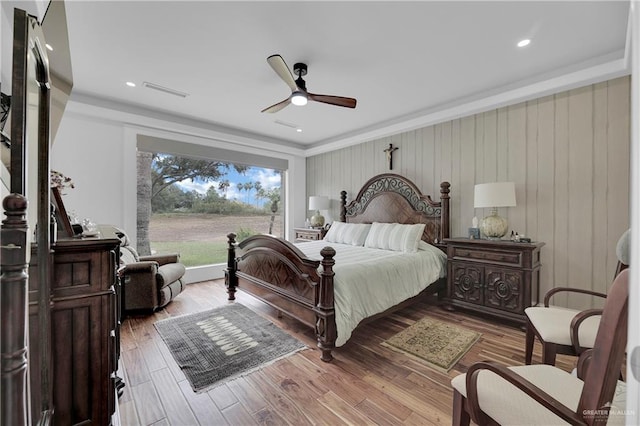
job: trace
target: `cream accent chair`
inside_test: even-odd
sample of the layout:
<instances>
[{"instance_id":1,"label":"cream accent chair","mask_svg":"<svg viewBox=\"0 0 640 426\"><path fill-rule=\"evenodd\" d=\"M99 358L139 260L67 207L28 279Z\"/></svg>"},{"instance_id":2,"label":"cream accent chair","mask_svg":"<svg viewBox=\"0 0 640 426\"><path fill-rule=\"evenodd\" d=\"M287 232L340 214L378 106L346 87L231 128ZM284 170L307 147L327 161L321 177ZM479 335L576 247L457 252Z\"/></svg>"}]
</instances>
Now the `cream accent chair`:
<instances>
[{"instance_id":1,"label":"cream accent chair","mask_svg":"<svg viewBox=\"0 0 640 426\"><path fill-rule=\"evenodd\" d=\"M585 350L593 347L600 320L601 309L592 309L581 311L549 305L553 296L562 292L580 293L602 298L607 298L606 294L584 289L561 287L556 287L547 292L544 297L544 306L529 307L525 309L526 321L525 360L526 365L531 364L535 337L542 343L542 363L551 365L555 365L556 354L562 354L578 356ZM618 241L616 249L618 263L614 278L623 270L628 267L629 259L629 230L627 230Z\"/></svg>"},{"instance_id":2,"label":"cream accent chair","mask_svg":"<svg viewBox=\"0 0 640 426\"><path fill-rule=\"evenodd\" d=\"M624 383L617 380L624 357L627 340L628 286L629 270L620 273L615 280L606 300L595 342L594 348L583 352L578 360L577 376L553 366L545 364L527 365L508 368L489 361L477 363L471 366L466 373L455 377L451 382L454 391L453 402L453 425L469 425L471 420L480 425L521 425L592 424L597 423L624 424L625 396Z\"/></svg>"}]
</instances>

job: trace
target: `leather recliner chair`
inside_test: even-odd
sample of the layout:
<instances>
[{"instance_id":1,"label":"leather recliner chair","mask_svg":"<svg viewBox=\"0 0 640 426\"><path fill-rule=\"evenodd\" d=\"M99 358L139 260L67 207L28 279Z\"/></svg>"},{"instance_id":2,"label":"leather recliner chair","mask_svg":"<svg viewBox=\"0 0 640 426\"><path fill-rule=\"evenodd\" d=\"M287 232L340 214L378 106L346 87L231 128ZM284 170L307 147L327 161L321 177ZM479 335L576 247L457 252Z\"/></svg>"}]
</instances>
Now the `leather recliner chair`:
<instances>
[{"instance_id":1,"label":"leather recliner chair","mask_svg":"<svg viewBox=\"0 0 640 426\"><path fill-rule=\"evenodd\" d=\"M121 279L123 296L123 308L124 312L137 311L154 311L165 306L184 290L183 276L186 270L184 265L179 262L179 253L144 256L139 256L135 248L130 245L130 241L125 231L119 230L116 233L121 240L120 249L120 265L119 274Z\"/></svg>"}]
</instances>

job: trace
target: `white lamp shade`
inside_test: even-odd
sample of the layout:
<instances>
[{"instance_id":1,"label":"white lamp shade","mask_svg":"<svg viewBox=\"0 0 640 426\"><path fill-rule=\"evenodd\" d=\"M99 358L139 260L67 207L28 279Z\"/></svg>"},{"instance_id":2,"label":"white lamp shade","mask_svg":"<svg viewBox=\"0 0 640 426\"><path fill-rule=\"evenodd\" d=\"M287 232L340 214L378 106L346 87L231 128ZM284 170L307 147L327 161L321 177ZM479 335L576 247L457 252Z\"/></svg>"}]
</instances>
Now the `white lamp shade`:
<instances>
[{"instance_id":1,"label":"white lamp shade","mask_svg":"<svg viewBox=\"0 0 640 426\"><path fill-rule=\"evenodd\" d=\"M327 196L310 196L309 199L309 210L326 210L328 209L330 205L329 200Z\"/></svg>"},{"instance_id":2,"label":"white lamp shade","mask_svg":"<svg viewBox=\"0 0 640 426\"><path fill-rule=\"evenodd\" d=\"M474 208L516 207L515 186L514 182L497 182L493 183L475 184L474 197Z\"/></svg>"}]
</instances>

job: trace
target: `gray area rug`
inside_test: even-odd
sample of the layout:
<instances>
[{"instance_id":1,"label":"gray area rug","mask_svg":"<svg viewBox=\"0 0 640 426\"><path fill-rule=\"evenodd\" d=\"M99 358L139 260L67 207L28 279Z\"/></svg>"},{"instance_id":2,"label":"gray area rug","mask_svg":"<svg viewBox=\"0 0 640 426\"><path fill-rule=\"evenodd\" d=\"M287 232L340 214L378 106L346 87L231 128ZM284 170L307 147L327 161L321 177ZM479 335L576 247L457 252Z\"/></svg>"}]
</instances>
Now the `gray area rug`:
<instances>
[{"instance_id":1,"label":"gray area rug","mask_svg":"<svg viewBox=\"0 0 640 426\"><path fill-rule=\"evenodd\" d=\"M280 329L272 323L241 304L235 303L210 310L162 320L154 324L175 359L189 381L194 391L199 392L220 385L223 381L252 371L274 361L306 348L305 344Z\"/></svg>"}]
</instances>

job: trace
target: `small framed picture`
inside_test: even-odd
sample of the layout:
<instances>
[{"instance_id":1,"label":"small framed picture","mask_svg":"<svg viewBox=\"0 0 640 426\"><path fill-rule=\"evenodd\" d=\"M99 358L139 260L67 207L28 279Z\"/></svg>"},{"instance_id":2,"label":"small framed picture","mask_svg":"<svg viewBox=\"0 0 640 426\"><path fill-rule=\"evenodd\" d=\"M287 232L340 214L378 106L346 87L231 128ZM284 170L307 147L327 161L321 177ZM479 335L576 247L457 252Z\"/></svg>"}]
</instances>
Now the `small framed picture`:
<instances>
[{"instance_id":1,"label":"small framed picture","mask_svg":"<svg viewBox=\"0 0 640 426\"><path fill-rule=\"evenodd\" d=\"M468 228L468 235L470 239L480 239L480 232L479 228L475 228L472 227Z\"/></svg>"},{"instance_id":2,"label":"small framed picture","mask_svg":"<svg viewBox=\"0 0 640 426\"><path fill-rule=\"evenodd\" d=\"M75 235L74 231L70 222L69 217L67 213L63 203L61 194L58 188L51 188L51 195L52 193L51 201L55 209L55 215L57 223L58 231L58 235L65 237L74 237Z\"/></svg>"}]
</instances>

